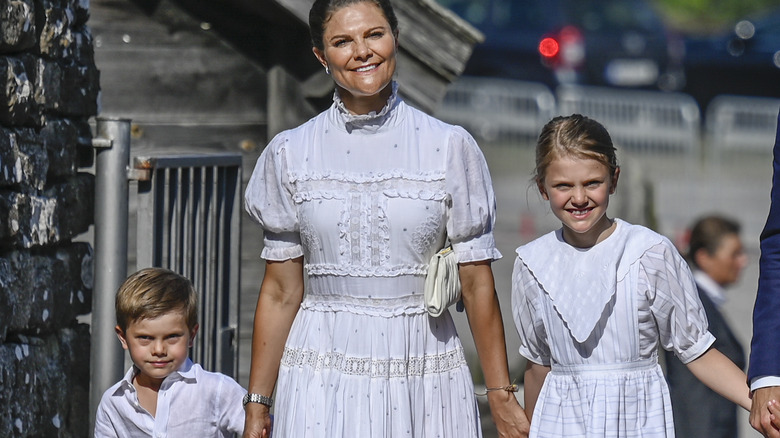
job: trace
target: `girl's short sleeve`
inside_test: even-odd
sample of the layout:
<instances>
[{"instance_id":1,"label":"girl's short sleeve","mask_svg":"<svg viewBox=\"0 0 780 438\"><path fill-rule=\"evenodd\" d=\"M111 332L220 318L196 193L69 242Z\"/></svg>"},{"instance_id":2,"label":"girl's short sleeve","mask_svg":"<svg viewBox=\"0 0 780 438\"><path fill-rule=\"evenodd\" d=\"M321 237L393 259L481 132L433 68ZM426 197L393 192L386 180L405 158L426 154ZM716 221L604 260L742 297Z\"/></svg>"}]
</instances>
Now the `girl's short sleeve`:
<instances>
[{"instance_id":1,"label":"girl's short sleeve","mask_svg":"<svg viewBox=\"0 0 780 438\"><path fill-rule=\"evenodd\" d=\"M647 296L651 312L658 327L660 341L663 348L674 352L679 359L686 364L700 356L711 346L715 339L708 329L707 317L698 295L698 290L689 267L671 243L661 243L650 249L640 261L639 281Z\"/></svg>"},{"instance_id":2,"label":"girl's short sleeve","mask_svg":"<svg viewBox=\"0 0 780 438\"><path fill-rule=\"evenodd\" d=\"M519 351L522 356L535 363L546 366L550 366L551 356L540 308L539 297L539 286L535 279L520 258L517 257L514 264L512 279L512 290L511 297L513 318L519 335L521 345Z\"/></svg>"},{"instance_id":3,"label":"girl's short sleeve","mask_svg":"<svg viewBox=\"0 0 780 438\"><path fill-rule=\"evenodd\" d=\"M502 256L496 247L493 232L495 224L496 202L489 170L485 159L475 140L463 128L455 126L450 134L446 167L446 189L450 199L448 207L447 233L460 262L487 260L497 260Z\"/></svg>"},{"instance_id":4,"label":"girl's short sleeve","mask_svg":"<svg viewBox=\"0 0 780 438\"><path fill-rule=\"evenodd\" d=\"M244 205L247 212L251 218L260 224L264 232L264 247L260 256L268 260L285 260L299 257L303 255L303 251L300 238L297 211L293 198L293 190L289 180L283 134L279 134L269 144L258 159L254 170L245 190Z\"/></svg>"}]
</instances>

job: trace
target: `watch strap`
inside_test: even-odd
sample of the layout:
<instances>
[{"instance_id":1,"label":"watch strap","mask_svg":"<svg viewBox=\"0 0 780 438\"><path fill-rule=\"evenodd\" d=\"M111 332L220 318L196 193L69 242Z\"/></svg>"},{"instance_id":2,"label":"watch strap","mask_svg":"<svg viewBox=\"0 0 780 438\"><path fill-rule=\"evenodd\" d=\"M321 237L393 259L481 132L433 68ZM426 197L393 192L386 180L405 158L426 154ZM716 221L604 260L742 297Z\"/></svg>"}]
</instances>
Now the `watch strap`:
<instances>
[{"instance_id":1,"label":"watch strap","mask_svg":"<svg viewBox=\"0 0 780 438\"><path fill-rule=\"evenodd\" d=\"M271 407L273 403L273 399L269 397L260 394L254 393L247 393L243 399L243 406L246 406L247 403L257 403L262 404L266 406Z\"/></svg>"}]
</instances>

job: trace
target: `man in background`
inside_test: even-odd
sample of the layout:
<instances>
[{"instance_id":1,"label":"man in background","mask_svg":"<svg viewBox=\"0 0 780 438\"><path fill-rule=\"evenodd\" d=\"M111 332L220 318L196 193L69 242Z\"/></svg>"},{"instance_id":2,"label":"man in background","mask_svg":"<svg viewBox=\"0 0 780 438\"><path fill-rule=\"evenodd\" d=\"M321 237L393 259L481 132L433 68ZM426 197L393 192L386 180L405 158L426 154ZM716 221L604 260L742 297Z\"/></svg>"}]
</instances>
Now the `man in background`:
<instances>
[{"instance_id":1,"label":"man in background","mask_svg":"<svg viewBox=\"0 0 780 438\"><path fill-rule=\"evenodd\" d=\"M726 300L725 288L737 282L747 261L739 234L740 226L737 222L720 216L707 216L696 221L691 228L687 258L691 265L701 301L705 310L709 324L709 331L717 338L713 345L741 368L745 368L745 356L743 348L721 312L722 307ZM737 406L704 385L668 350L666 356L667 377L670 389L676 436L687 438L734 438L738 436L737 419Z\"/></svg>"}]
</instances>

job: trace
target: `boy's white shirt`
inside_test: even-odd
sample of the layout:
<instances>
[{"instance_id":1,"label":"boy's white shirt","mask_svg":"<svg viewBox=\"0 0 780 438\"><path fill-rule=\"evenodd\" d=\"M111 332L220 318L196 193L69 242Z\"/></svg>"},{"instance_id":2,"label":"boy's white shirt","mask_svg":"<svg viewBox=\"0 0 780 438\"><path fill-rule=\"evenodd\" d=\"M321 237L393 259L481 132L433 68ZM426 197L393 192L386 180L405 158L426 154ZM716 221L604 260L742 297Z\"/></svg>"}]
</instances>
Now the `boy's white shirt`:
<instances>
[{"instance_id":1,"label":"boy's white shirt","mask_svg":"<svg viewBox=\"0 0 780 438\"><path fill-rule=\"evenodd\" d=\"M234 379L223 374L205 371L200 365L194 363L188 358L179 370L166 377L159 390L156 413L154 417L142 407L138 401L136 390L132 382L136 369L133 365L123 378L104 393L97 409L94 438L113 437L146 437L163 438L168 437L205 438L242 436L245 416L242 403L242 399L246 392Z\"/></svg>"}]
</instances>

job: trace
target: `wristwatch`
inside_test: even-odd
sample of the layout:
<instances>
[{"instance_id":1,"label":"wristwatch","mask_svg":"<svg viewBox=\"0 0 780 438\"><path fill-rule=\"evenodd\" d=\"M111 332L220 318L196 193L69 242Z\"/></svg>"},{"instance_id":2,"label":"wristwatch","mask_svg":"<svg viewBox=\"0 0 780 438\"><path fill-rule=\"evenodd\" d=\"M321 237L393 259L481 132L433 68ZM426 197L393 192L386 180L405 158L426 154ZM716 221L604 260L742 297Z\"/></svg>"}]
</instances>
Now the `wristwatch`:
<instances>
[{"instance_id":1,"label":"wristwatch","mask_svg":"<svg viewBox=\"0 0 780 438\"><path fill-rule=\"evenodd\" d=\"M269 397L260 394L252 393L247 393L243 399L243 406L245 407L249 402L262 404L270 408L273 403L273 399Z\"/></svg>"}]
</instances>

